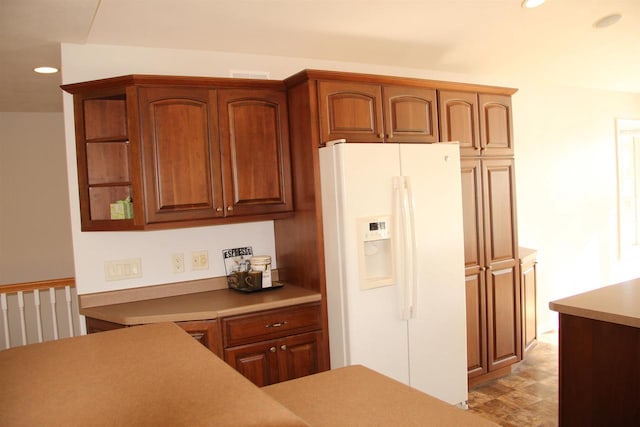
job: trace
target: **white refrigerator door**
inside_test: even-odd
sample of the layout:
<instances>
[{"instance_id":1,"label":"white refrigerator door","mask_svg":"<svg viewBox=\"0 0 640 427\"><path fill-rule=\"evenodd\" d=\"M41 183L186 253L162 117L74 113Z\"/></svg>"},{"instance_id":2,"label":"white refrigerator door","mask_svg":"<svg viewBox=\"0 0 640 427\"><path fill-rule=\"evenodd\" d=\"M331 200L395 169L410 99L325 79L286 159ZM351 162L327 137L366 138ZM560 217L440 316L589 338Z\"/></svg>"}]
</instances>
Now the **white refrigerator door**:
<instances>
[{"instance_id":1,"label":"white refrigerator door","mask_svg":"<svg viewBox=\"0 0 640 427\"><path fill-rule=\"evenodd\" d=\"M400 283L361 291L359 283L358 234L356 227L359 218L392 214L392 177L400 175L399 144L359 144L352 143L320 148L320 157L325 257L327 280L327 297L331 364L332 368L357 364L361 364L405 383L409 382L407 322L401 319Z\"/></svg>"},{"instance_id":2,"label":"white refrigerator door","mask_svg":"<svg viewBox=\"0 0 640 427\"><path fill-rule=\"evenodd\" d=\"M463 230L459 148L457 144L401 144L401 172L408 179L413 199L416 246L416 260L418 281L416 301L415 317L409 320L410 385L429 394L453 404L467 401L466 323Z\"/></svg>"}]
</instances>

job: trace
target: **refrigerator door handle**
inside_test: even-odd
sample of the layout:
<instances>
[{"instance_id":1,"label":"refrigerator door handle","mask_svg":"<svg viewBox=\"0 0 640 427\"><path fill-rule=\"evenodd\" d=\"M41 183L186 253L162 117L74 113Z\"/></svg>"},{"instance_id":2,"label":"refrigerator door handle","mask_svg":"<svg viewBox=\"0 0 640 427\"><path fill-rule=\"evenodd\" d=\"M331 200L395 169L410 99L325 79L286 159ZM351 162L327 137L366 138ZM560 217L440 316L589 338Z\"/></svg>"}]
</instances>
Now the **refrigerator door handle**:
<instances>
[{"instance_id":1,"label":"refrigerator door handle","mask_svg":"<svg viewBox=\"0 0 640 427\"><path fill-rule=\"evenodd\" d=\"M404 189L405 185L403 176L395 176L393 179L393 218L394 230L393 235L394 241L394 245L396 249L395 259L396 267L396 282L400 291L400 300L399 309L402 320L409 320L409 311L407 308L409 304L406 283L406 254L404 218L405 218L403 205L404 197Z\"/></svg>"},{"instance_id":2,"label":"refrigerator door handle","mask_svg":"<svg viewBox=\"0 0 640 427\"><path fill-rule=\"evenodd\" d=\"M407 295L407 319L415 318L417 311L417 296L418 288L417 265L417 253L415 233L414 210L413 196L411 188L411 181L409 177L404 177L403 196L403 216L405 241L405 284Z\"/></svg>"},{"instance_id":3,"label":"refrigerator door handle","mask_svg":"<svg viewBox=\"0 0 640 427\"><path fill-rule=\"evenodd\" d=\"M415 257L416 253L415 246L413 212L413 201L407 177L403 176L393 177L393 203L395 230L397 252L397 282L400 286L401 292L401 315L403 320L407 320L415 317L416 307L417 278L415 271Z\"/></svg>"}]
</instances>

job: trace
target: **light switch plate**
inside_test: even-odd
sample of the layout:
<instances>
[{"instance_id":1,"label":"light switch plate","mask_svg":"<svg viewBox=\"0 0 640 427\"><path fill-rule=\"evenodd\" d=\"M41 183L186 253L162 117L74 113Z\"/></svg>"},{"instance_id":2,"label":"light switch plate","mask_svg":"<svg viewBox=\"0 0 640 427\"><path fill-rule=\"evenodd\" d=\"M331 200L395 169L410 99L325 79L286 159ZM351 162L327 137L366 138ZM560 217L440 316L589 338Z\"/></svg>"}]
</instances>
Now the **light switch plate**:
<instances>
[{"instance_id":1,"label":"light switch plate","mask_svg":"<svg viewBox=\"0 0 640 427\"><path fill-rule=\"evenodd\" d=\"M131 259L117 260L105 261L104 265L105 271L105 279L108 281L122 280L142 277L141 258L133 258Z\"/></svg>"}]
</instances>

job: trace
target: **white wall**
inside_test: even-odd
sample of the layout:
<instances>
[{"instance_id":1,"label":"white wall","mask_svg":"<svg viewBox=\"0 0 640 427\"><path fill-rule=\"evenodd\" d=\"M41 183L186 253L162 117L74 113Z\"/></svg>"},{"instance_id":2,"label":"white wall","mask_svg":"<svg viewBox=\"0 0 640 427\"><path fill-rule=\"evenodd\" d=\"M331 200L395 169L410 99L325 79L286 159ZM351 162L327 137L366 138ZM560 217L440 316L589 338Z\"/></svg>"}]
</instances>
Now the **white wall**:
<instances>
[{"instance_id":1,"label":"white wall","mask_svg":"<svg viewBox=\"0 0 640 427\"><path fill-rule=\"evenodd\" d=\"M640 95L565 88L537 87L518 80L498 81L479 75L462 75L403 68L297 58L290 58L197 51L66 44L62 48L63 82L69 83L133 73L212 76L229 77L231 70L266 71L274 79L281 79L307 68L350 71L506 86L520 88L513 98L520 244L539 250L539 279L538 288L539 324L542 331L555 327L555 316L547 309L549 300L640 275L640 262L624 264L617 261L614 118L640 118ZM265 240L253 244L263 253L274 251L271 223L255 224L250 231L243 225L141 233L80 233L74 146L71 95L65 95L65 122L70 184L72 225L79 292L83 293L196 278L194 274L173 275L168 259L172 252L209 249L211 253L232 245L253 243L255 235L266 236ZM104 260L131 257L142 256L144 277L139 281L105 282L101 266ZM214 276L223 274L215 266L215 253L211 256L214 267L206 274Z\"/></svg>"},{"instance_id":2,"label":"white wall","mask_svg":"<svg viewBox=\"0 0 640 427\"><path fill-rule=\"evenodd\" d=\"M548 301L640 276L640 259L628 259L623 262L618 259L615 118L640 118L640 95L582 89L522 86L513 98L519 231L520 245L539 249L539 273L538 300L541 331L557 326L557 315L548 311Z\"/></svg>"},{"instance_id":3,"label":"white wall","mask_svg":"<svg viewBox=\"0 0 640 427\"><path fill-rule=\"evenodd\" d=\"M59 113L0 113L0 284L8 284L69 277L73 277L74 270L69 214L63 114Z\"/></svg>"}]
</instances>

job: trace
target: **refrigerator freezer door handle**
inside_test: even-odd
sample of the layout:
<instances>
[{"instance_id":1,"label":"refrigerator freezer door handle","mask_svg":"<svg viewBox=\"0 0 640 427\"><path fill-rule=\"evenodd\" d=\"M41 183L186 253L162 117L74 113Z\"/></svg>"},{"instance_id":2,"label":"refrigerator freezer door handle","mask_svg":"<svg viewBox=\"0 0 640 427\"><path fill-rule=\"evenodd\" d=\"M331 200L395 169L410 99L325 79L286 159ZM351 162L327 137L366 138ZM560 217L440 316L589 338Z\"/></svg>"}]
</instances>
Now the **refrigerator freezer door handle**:
<instances>
[{"instance_id":1,"label":"refrigerator freezer door handle","mask_svg":"<svg viewBox=\"0 0 640 427\"><path fill-rule=\"evenodd\" d=\"M413 195L411 189L411 182L409 177L404 177L403 202L403 218L405 234L405 274L405 284L408 296L407 312L407 318L415 318L417 311L417 296L418 288L417 265L416 259L417 253L415 233Z\"/></svg>"},{"instance_id":2,"label":"refrigerator freezer door handle","mask_svg":"<svg viewBox=\"0 0 640 427\"><path fill-rule=\"evenodd\" d=\"M405 218L403 205L404 201L404 189L405 185L403 176L395 176L393 179L393 233L394 245L396 249L396 275L395 280L398 285L398 288L401 294L400 299L399 311L402 319L406 321L409 317L408 303L408 296L406 284L406 270L405 266L406 260L406 254L404 218Z\"/></svg>"}]
</instances>

